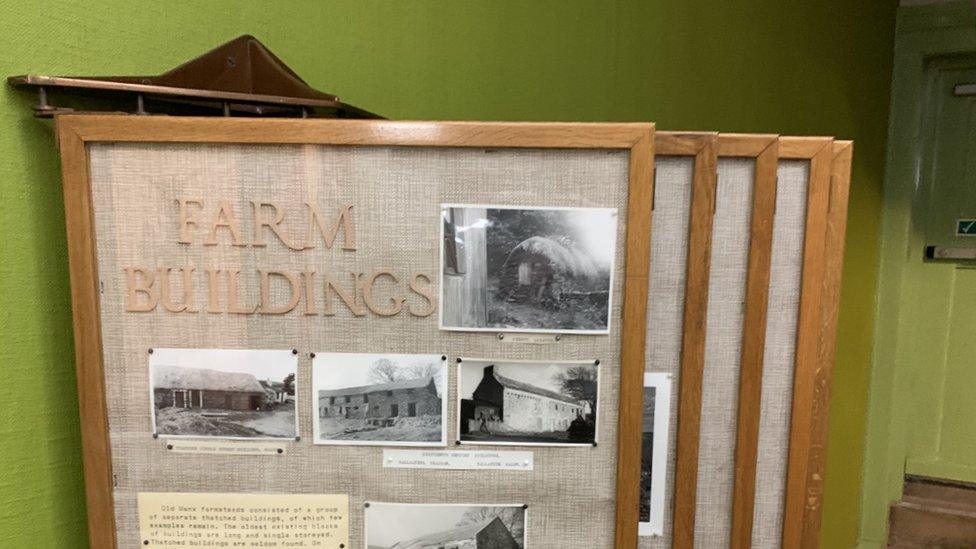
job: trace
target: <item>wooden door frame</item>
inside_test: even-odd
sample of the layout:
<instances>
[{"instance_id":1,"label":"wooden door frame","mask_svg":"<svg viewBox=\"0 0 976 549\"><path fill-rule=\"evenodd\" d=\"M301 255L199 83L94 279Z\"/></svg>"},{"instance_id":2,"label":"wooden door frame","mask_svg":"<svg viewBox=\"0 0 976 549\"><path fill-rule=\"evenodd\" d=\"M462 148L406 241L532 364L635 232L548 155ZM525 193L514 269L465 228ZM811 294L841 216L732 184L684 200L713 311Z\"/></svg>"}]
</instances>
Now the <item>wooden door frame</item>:
<instances>
[{"instance_id":1,"label":"wooden door frame","mask_svg":"<svg viewBox=\"0 0 976 549\"><path fill-rule=\"evenodd\" d=\"M67 114L55 118L61 154L69 254L74 334L90 545L99 549L117 548L111 453L102 348L98 264L87 144L105 142L145 142L310 144L360 146L601 149L613 149L629 151L627 221L624 264L623 298L621 334L618 439L616 541L618 547L636 546L641 445L639 436L642 414L644 360L653 191L654 125L650 123L514 123L492 122L406 122L350 120L321 120L165 117Z\"/></svg>"}]
</instances>

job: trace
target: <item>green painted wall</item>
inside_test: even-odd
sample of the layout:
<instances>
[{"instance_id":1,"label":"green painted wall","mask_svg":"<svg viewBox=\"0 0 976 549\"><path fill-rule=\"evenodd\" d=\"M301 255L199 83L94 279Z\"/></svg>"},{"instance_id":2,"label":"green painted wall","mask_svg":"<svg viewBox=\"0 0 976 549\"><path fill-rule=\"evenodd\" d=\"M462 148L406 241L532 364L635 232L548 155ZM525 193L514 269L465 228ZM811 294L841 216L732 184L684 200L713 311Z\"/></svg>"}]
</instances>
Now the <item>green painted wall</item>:
<instances>
[{"instance_id":1,"label":"green painted wall","mask_svg":"<svg viewBox=\"0 0 976 549\"><path fill-rule=\"evenodd\" d=\"M239 34L253 33L315 86L395 119L650 120L667 129L836 135L857 140L853 192L832 417L825 519L825 547L850 547L855 538L869 360L885 130L895 7L875 0L632 1L436 2L170 1L138 4L121 0L66 3L0 0L0 74L138 74L159 72ZM4 88L0 96L0 235L0 363L7 386L0 410L0 547L84 547L85 528L64 232L57 159L49 123L31 119L28 108L35 98Z\"/></svg>"}]
</instances>

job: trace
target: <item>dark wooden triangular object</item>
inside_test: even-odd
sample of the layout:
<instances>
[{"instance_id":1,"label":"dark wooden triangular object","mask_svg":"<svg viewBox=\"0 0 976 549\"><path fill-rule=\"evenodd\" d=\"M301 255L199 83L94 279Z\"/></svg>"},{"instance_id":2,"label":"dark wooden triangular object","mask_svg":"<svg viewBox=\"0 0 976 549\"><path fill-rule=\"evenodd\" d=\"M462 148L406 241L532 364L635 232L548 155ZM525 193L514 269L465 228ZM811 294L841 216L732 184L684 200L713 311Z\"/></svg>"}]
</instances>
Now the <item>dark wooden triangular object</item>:
<instances>
[{"instance_id":1,"label":"dark wooden triangular object","mask_svg":"<svg viewBox=\"0 0 976 549\"><path fill-rule=\"evenodd\" d=\"M52 89L61 89L78 93L123 95L137 114L147 114L146 99L168 103L165 112L191 110L195 112L214 110L225 115L237 113L264 116L326 116L346 118L380 118L375 114L341 102L338 97L312 88L258 40L251 35L244 35L222 45L165 73L156 76L60 77L30 75L10 77L8 81L13 85L39 88L40 100L35 110L39 117L70 110L51 106L48 92Z\"/></svg>"}]
</instances>

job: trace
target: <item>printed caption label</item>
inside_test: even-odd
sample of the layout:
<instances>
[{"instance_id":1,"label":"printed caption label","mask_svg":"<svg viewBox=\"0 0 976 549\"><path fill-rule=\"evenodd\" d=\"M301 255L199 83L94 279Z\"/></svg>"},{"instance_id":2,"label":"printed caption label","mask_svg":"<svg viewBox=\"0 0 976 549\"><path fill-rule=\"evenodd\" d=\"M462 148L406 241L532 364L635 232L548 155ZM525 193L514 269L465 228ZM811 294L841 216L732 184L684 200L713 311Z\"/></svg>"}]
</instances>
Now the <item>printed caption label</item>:
<instances>
[{"instance_id":1,"label":"printed caption label","mask_svg":"<svg viewBox=\"0 0 976 549\"><path fill-rule=\"evenodd\" d=\"M458 450L440 451L386 449L383 456L383 466L393 468L436 469L471 470L504 470L531 471L534 467L534 452L516 451L462 451Z\"/></svg>"},{"instance_id":2,"label":"printed caption label","mask_svg":"<svg viewBox=\"0 0 976 549\"><path fill-rule=\"evenodd\" d=\"M348 495L336 494L171 493L138 493L140 547L284 547L296 549L340 549L348 547L349 541Z\"/></svg>"},{"instance_id":3,"label":"printed caption label","mask_svg":"<svg viewBox=\"0 0 976 549\"><path fill-rule=\"evenodd\" d=\"M202 454L239 455L283 455L287 450L286 445L288 441L246 441L224 440L215 441L182 439L167 439L164 444L167 450L176 453Z\"/></svg>"}]
</instances>

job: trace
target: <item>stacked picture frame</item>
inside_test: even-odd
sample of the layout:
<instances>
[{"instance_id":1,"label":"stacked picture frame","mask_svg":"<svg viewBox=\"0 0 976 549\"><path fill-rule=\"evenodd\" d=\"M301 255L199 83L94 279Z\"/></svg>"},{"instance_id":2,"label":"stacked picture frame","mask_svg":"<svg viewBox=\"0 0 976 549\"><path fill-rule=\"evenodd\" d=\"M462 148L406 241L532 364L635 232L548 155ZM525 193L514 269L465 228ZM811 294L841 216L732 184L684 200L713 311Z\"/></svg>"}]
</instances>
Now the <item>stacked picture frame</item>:
<instances>
[{"instance_id":1,"label":"stacked picture frame","mask_svg":"<svg viewBox=\"0 0 976 549\"><path fill-rule=\"evenodd\" d=\"M57 119L65 193L90 539L94 548L141 544L133 502L143 492L348 493L351 545L371 544L364 509L400 505L494 505L498 516L519 515L520 547L816 547L824 471L826 423L836 326L852 144L827 138L655 132L652 124L458 123L61 115ZM236 471L242 458L168 452L154 413L220 407L184 379L253 384L238 377L172 368L151 373L146 349L278 349L295 357L298 369L254 378L274 402L241 405L287 413L228 420L228 412L209 413L233 431L285 433L288 419L297 422L286 452L251 459L246 481ZM382 447L411 436L449 448L456 444L534 449L537 465L531 473L476 474L382 469ZM199 305L143 310L147 272L167 279L195 268L199 280L234 285L243 299L197 286ZM286 206L336 203L341 206L330 236L328 222L318 225L328 250L299 245ZM490 389L552 402L553 412L533 426L487 396ZM645 522L641 433L652 434L658 526L637 527ZM554 383L561 363L578 366L576 385L593 375L596 393L572 392ZM645 373L665 376L663 408L645 403ZM241 247L234 225L253 207L254 242ZM328 277L320 266L342 265L355 279L343 295L341 280ZM464 277L472 249L488 258L483 275ZM387 356L389 381L362 372ZM741 292L742 310L728 309L724 289ZM617 224L575 214L616 210ZM610 243L592 241L595 227L611 227ZM432 367L388 357L429 355ZM715 437L723 429L715 418L732 421L732 440ZM207 473L172 475L179 468L211 465ZM223 199L214 217L191 217ZM253 289L233 272L255 271ZM471 483L463 495L453 490L459 481ZM480 517L475 507L449 511ZM190 277L179 286L188 302ZM578 504L570 510L558 501L568 497Z\"/></svg>"}]
</instances>

